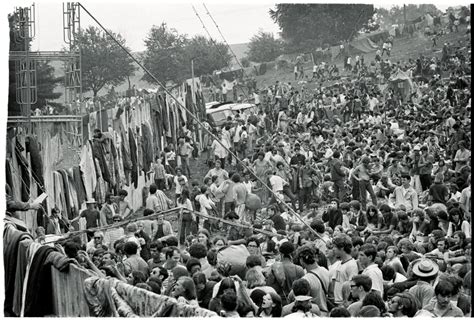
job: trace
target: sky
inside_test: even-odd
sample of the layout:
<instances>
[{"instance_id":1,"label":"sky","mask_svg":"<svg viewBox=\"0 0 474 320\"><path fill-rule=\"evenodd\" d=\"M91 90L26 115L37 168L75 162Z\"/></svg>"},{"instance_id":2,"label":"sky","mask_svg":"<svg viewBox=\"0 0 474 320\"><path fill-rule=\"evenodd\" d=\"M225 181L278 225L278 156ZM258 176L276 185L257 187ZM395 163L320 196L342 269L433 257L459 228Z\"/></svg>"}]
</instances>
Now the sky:
<instances>
[{"instance_id":1,"label":"sky","mask_svg":"<svg viewBox=\"0 0 474 320\"><path fill-rule=\"evenodd\" d=\"M215 25L207 14L202 2L178 1L119 1L101 0L99 1L82 1L81 4L107 28L122 35L126 40L128 46L134 51L141 51L145 49L144 40L153 25L160 25L163 21L179 32L190 36L207 34L193 10L194 6L214 40L223 41ZM274 7L275 2L261 1L218 1L206 1L206 5L227 41L231 44L244 43L249 42L250 38L260 30L278 35L279 29L268 14L269 9ZM62 1L35 1L36 15L36 36L32 45L32 50L61 50L65 45L63 40ZM91 25L97 26L84 10L81 10L81 29ZM28 6L31 2L9 0L7 7L7 13L13 11L15 6ZM378 1L376 7L389 7L394 4L401 4L394 1ZM455 3L452 1L448 2L436 1L437 6L442 10Z\"/></svg>"}]
</instances>

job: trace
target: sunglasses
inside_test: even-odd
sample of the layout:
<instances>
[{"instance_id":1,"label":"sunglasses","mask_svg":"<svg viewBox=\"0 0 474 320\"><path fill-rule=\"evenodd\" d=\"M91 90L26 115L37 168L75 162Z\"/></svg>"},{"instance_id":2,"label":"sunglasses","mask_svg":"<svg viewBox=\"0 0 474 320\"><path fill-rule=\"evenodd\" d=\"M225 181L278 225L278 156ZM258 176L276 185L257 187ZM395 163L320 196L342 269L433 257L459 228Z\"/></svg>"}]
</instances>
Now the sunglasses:
<instances>
[{"instance_id":1,"label":"sunglasses","mask_svg":"<svg viewBox=\"0 0 474 320\"><path fill-rule=\"evenodd\" d=\"M102 237L94 237L94 239L102 239Z\"/></svg>"}]
</instances>

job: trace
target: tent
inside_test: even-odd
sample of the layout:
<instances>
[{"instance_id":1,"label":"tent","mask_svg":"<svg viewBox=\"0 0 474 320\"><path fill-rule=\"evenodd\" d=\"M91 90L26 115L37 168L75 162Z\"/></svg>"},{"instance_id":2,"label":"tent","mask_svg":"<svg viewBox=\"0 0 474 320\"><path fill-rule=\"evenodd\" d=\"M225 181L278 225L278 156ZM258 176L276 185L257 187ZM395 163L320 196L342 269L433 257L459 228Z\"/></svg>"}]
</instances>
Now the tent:
<instances>
[{"instance_id":1,"label":"tent","mask_svg":"<svg viewBox=\"0 0 474 320\"><path fill-rule=\"evenodd\" d=\"M368 37L361 39L352 41L349 45L349 51L351 54L362 53L367 53L371 52L376 51L378 46Z\"/></svg>"},{"instance_id":2,"label":"tent","mask_svg":"<svg viewBox=\"0 0 474 320\"><path fill-rule=\"evenodd\" d=\"M400 96L403 102L407 102L409 99L411 94L414 90L413 82L412 81L408 74L400 70L399 70L389 78L388 84L388 88L392 88L396 94Z\"/></svg>"},{"instance_id":3,"label":"tent","mask_svg":"<svg viewBox=\"0 0 474 320\"><path fill-rule=\"evenodd\" d=\"M380 43L378 42L386 40L389 36L389 32L386 30L382 30L384 31L380 31L373 33L369 34L368 37L369 39L375 43Z\"/></svg>"}]
</instances>

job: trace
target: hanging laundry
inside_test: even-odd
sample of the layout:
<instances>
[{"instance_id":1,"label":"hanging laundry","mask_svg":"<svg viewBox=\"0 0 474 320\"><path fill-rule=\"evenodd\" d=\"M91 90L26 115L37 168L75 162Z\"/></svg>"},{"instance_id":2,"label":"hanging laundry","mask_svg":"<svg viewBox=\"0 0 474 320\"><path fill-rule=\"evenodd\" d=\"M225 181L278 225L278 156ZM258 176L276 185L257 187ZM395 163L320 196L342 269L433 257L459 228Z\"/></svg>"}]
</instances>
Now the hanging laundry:
<instances>
[{"instance_id":1,"label":"hanging laundry","mask_svg":"<svg viewBox=\"0 0 474 320\"><path fill-rule=\"evenodd\" d=\"M142 123L141 127L142 131L142 142L143 164L143 168L146 173L150 170L150 165L154 162L153 145L153 137L152 132L150 126L146 123Z\"/></svg>"},{"instance_id":2,"label":"hanging laundry","mask_svg":"<svg viewBox=\"0 0 474 320\"><path fill-rule=\"evenodd\" d=\"M113 182L111 179L111 177L107 161L106 160L106 153L105 146L107 138L103 133L100 137L95 137L91 140L92 144L92 149L93 155L98 161L102 174L103 179L107 182L112 184Z\"/></svg>"},{"instance_id":3,"label":"hanging laundry","mask_svg":"<svg viewBox=\"0 0 474 320\"><path fill-rule=\"evenodd\" d=\"M12 166L11 161L13 160L7 158L5 162L5 166L6 170L5 172L6 176L5 175L6 181L6 182L10 187L13 191L14 186L12 168Z\"/></svg>"},{"instance_id":4,"label":"hanging laundry","mask_svg":"<svg viewBox=\"0 0 474 320\"><path fill-rule=\"evenodd\" d=\"M132 166L131 171L131 181L133 184L136 189L138 185L138 162L137 147L135 139L135 136L132 129L130 128L129 127L128 132L130 150L130 154ZM124 165L125 167L125 162Z\"/></svg>"},{"instance_id":5,"label":"hanging laundry","mask_svg":"<svg viewBox=\"0 0 474 320\"><path fill-rule=\"evenodd\" d=\"M185 315L188 317L198 316L203 317L216 317L217 313L201 308L179 303L176 299L162 295L158 295L125 283L114 278L104 278L92 277L85 280L85 291L86 299L95 316L106 317L115 317L119 316L136 317L171 317L180 315Z\"/></svg>"},{"instance_id":6,"label":"hanging laundry","mask_svg":"<svg viewBox=\"0 0 474 320\"><path fill-rule=\"evenodd\" d=\"M29 136L26 141L26 151L30 154L31 158L31 163L32 171L37 183L40 188L44 186L43 167L43 163L37 139L35 137Z\"/></svg>"},{"instance_id":7,"label":"hanging laundry","mask_svg":"<svg viewBox=\"0 0 474 320\"><path fill-rule=\"evenodd\" d=\"M27 239L32 239L31 235L26 232L22 232L16 229L16 227L9 223L4 226L3 242L4 250L4 281L5 291L4 312L4 316L9 317L15 316L13 309L13 302L15 287L15 279L14 275L16 274L18 259L18 250L20 241Z\"/></svg>"},{"instance_id":8,"label":"hanging laundry","mask_svg":"<svg viewBox=\"0 0 474 320\"><path fill-rule=\"evenodd\" d=\"M74 181L74 177L73 168L71 168L67 170L68 187L70 194L70 198L71 208L73 219L77 216L80 205L79 198ZM82 185L82 180L80 182Z\"/></svg>"},{"instance_id":9,"label":"hanging laundry","mask_svg":"<svg viewBox=\"0 0 474 320\"><path fill-rule=\"evenodd\" d=\"M19 316L22 317L24 316L25 302L26 293L28 280L32 262L35 255L38 250L38 249L42 247L42 245L33 241L30 241L30 243L26 255L27 253L26 259L27 257L27 265L25 277L22 285L20 312Z\"/></svg>"},{"instance_id":10,"label":"hanging laundry","mask_svg":"<svg viewBox=\"0 0 474 320\"><path fill-rule=\"evenodd\" d=\"M86 181L86 175L81 172L81 168L78 166L74 166L72 169L72 182L74 185L77 196L77 201L78 205L77 207L78 211L87 198L87 194L84 182ZM92 185L94 184L92 180L94 179L90 179ZM82 161L82 154L81 156L81 163ZM94 176L95 178L95 174L94 172Z\"/></svg>"},{"instance_id":11,"label":"hanging laundry","mask_svg":"<svg viewBox=\"0 0 474 320\"><path fill-rule=\"evenodd\" d=\"M87 141L82 150L81 155L80 169L81 169L83 176L84 186L86 193L86 199L93 199L93 193L95 190L97 182L97 178L93 156L92 149L91 141Z\"/></svg>"},{"instance_id":12,"label":"hanging laundry","mask_svg":"<svg viewBox=\"0 0 474 320\"><path fill-rule=\"evenodd\" d=\"M29 169L28 167L26 158L22 154L25 149L24 148L20 143L18 140L16 140L15 153L18 163L20 172L21 180L21 200L27 203L30 199L30 191L29 189L30 185L30 176Z\"/></svg>"},{"instance_id":13,"label":"hanging laundry","mask_svg":"<svg viewBox=\"0 0 474 320\"><path fill-rule=\"evenodd\" d=\"M13 300L13 311L16 316L20 316L22 300L23 286L26 275L28 263L28 259L27 252L30 245L33 241L31 238L26 238L19 242L19 245L17 255L17 266L15 274L15 286Z\"/></svg>"},{"instance_id":14,"label":"hanging laundry","mask_svg":"<svg viewBox=\"0 0 474 320\"><path fill-rule=\"evenodd\" d=\"M67 174L66 170L62 169L63 170L58 170L59 175L60 174L61 178L64 198L65 202L65 206L64 210L66 214L67 221L71 219L73 219L72 211L71 209L72 207L70 199L70 193L68 181Z\"/></svg>"},{"instance_id":15,"label":"hanging laundry","mask_svg":"<svg viewBox=\"0 0 474 320\"><path fill-rule=\"evenodd\" d=\"M52 289L51 268L52 262L47 261L48 255L56 250L54 248L47 246L42 246L37 251L33 259L26 288L24 317L41 317L55 314L54 313L53 306L53 301L51 293Z\"/></svg>"}]
</instances>

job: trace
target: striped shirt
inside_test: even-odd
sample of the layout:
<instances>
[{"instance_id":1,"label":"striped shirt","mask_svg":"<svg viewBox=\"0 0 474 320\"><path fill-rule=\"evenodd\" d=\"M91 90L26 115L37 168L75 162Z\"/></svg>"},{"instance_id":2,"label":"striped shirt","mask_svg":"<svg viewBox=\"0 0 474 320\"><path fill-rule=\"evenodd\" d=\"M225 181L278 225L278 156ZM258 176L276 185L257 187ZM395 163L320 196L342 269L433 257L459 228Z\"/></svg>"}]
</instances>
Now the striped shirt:
<instances>
[{"instance_id":1,"label":"striped shirt","mask_svg":"<svg viewBox=\"0 0 474 320\"><path fill-rule=\"evenodd\" d=\"M155 194L150 194L146 201L146 208L149 209L153 210L154 212L158 212L162 211L167 210L169 209L169 205L173 202L160 190L157 190Z\"/></svg>"},{"instance_id":2,"label":"striped shirt","mask_svg":"<svg viewBox=\"0 0 474 320\"><path fill-rule=\"evenodd\" d=\"M104 242L113 252L114 250L114 243L118 240L124 237L125 233L123 228L119 227L120 228L115 228L109 229L105 231L104 238Z\"/></svg>"}]
</instances>

